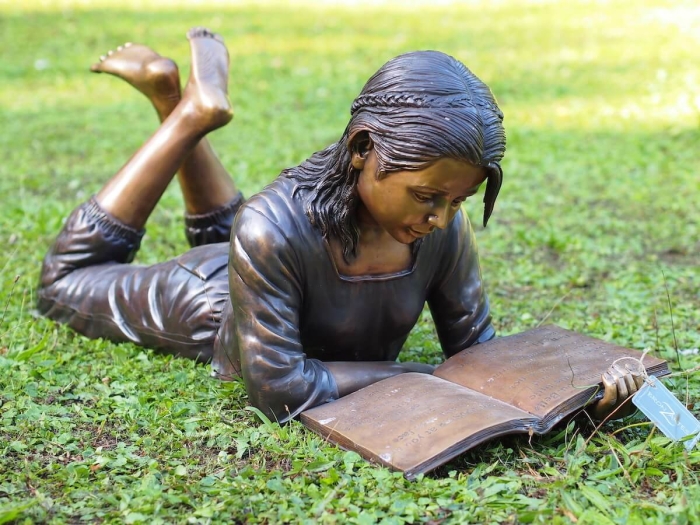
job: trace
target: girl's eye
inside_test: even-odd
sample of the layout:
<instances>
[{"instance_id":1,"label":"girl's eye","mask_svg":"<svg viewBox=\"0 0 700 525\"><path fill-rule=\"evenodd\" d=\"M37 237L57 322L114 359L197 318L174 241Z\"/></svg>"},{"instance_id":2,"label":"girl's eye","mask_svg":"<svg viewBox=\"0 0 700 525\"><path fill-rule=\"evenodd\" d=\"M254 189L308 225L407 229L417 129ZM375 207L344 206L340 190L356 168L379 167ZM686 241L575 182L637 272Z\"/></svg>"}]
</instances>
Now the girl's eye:
<instances>
[{"instance_id":1,"label":"girl's eye","mask_svg":"<svg viewBox=\"0 0 700 525\"><path fill-rule=\"evenodd\" d=\"M456 200L452 201L452 206L454 207L458 207L467 199L454 199Z\"/></svg>"},{"instance_id":2,"label":"girl's eye","mask_svg":"<svg viewBox=\"0 0 700 525\"><path fill-rule=\"evenodd\" d=\"M414 196L417 201L422 202L427 202L431 200L432 196L424 194L418 193L414 193Z\"/></svg>"}]
</instances>

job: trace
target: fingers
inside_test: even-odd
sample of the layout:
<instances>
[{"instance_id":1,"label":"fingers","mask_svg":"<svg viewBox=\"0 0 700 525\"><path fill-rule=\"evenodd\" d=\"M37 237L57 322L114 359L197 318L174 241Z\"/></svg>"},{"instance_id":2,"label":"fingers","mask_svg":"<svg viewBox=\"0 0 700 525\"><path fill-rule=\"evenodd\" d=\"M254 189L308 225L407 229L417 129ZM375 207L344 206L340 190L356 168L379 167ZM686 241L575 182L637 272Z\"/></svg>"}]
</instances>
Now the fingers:
<instances>
[{"instance_id":1,"label":"fingers","mask_svg":"<svg viewBox=\"0 0 700 525\"><path fill-rule=\"evenodd\" d=\"M618 403L623 401L629 397L629 391L625 380L625 376L615 376L616 381L618 393Z\"/></svg>"},{"instance_id":2,"label":"fingers","mask_svg":"<svg viewBox=\"0 0 700 525\"><path fill-rule=\"evenodd\" d=\"M617 403L618 395L618 386L615 377L608 371L603 374L602 377L604 387L604 391L603 398L598 402L602 406L613 406Z\"/></svg>"},{"instance_id":3,"label":"fingers","mask_svg":"<svg viewBox=\"0 0 700 525\"><path fill-rule=\"evenodd\" d=\"M624 382L624 386L627 392L627 395L623 397L621 392L618 393L620 398L624 399L625 398L636 393L644 384L643 369L640 365L631 365L628 363L617 363L610 368L609 372L616 378L616 382L620 384Z\"/></svg>"},{"instance_id":4,"label":"fingers","mask_svg":"<svg viewBox=\"0 0 700 525\"><path fill-rule=\"evenodd\" d=\"M629 393L627 383L625 377L625 372L620 369L615 365L609 368L608 372L613 378L617 388L617 398L619 402L620 402L629 397Z\"/></svg>"},{"instance_id":5,"label":"fingers","mask_svg":"<svg viewBox=\"0 0 700 525\"><path fill-rule=\"evenodd\" d=\"M640 374L633 374L633 377L638 390L641 389L644 384L644 377Z\"/></svg>"},{"instance_id":6,"label":"fingers","mask_svg":"<svg viewBox=\"0 0 700 525\"><path fill-rule=\"evenodd\" d=\"M593 417L598 420L606 419L617 403L617 396L618 388L615 378L608 371L601 375L604 388L603 397L596 403L592 407L590 412Z\"/></svg>"},{"instance_id":7,"label":"fingers","mask_svg":"<svg viewBox=\"0 0 700 525\"><path fill-rule=\"evenodd\" d=\"M625 364L625 368L629 373L633 381L636 388L634 391L638 391L644 384L645 376L645 371L641 363L629 364Z\"/></svg>"},{"instance_id":8,"label":"fingers","mask_svg":"<svg viewBox=\"0 0 700 525\"><path fill-rule=\"evenodd\" d=\"M613 412L615 412L615 417L623 417L635 411L629 402L629 409L622 408L616 410L641 388L644 384L643 369L641 366L618 363L614 363L602 376L602 380L604 387L604 393L602 399L594 406L593 415L598 419L603 419L609 416Z\"/></svg>"},{"instance_id":9,"label":"fingers","mask_svg":"<svg viewBox=\"0 0 700 525\"><path fill-rule=\"evenodd\" d=\"M608 389L610 389L614 387L616 390L616 381L612 374L611 375L610 370L608 370L602 375L602 379L604 387L607 393Z\"/></svg>"}]
</instances>

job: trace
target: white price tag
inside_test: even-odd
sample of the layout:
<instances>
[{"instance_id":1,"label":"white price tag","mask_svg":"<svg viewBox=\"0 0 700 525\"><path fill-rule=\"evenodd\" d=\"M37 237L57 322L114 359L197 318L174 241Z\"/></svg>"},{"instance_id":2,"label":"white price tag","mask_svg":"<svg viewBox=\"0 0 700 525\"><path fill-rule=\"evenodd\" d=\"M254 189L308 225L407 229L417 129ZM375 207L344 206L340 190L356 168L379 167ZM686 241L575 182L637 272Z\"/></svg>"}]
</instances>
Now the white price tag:
<instances>
[{"instance_id":1,"label":"white price tag","mask_svg":"<svg viewBox=\"0 0 700 525\"><path fill-rule=\"evenodd\" d=\"M651 376L646 381L644 386L633 396L632 401L666 436L674 440L681 440L690 436L695 436L684 441L684 445L689 452L700 441L700 423L686 407L655 377Z\"/></svg>"}]
</instances>

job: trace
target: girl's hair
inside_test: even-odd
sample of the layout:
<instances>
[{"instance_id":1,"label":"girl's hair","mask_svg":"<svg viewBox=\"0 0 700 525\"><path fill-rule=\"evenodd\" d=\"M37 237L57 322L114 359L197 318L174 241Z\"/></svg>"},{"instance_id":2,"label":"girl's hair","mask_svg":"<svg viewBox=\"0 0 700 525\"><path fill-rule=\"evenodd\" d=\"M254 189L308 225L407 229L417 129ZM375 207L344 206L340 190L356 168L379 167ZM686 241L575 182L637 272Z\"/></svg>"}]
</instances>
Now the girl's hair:
<instances>
[{"instance_id":1,"label":"girl's hair","mask_svg":"<svg viewBox=\"0 0 700 525\"><path fill-rule=\"evenodd\" d=\"M443 53L434 51L421 51L401 55L389 61L370 78L352 105L350 121L338 142L315 154L298 166L284 170L281 175L297 181L295 191L305 190L305 211L312 224L319 228L325 238L332 236L340 241L346 262L354 258L359 240L359 230L354 217L358 202L356 186L360 171L351 166L352 151L358 151L359 143L368 138L372 141L379 165L379 173L424 169L441 158L449 158L484 167L487 177L483 222L485 226L492 212L502 181L500 162L505 152L505 134L502 124L503 116L489 88L459 61Z\"/></svg>"}]
</instances>

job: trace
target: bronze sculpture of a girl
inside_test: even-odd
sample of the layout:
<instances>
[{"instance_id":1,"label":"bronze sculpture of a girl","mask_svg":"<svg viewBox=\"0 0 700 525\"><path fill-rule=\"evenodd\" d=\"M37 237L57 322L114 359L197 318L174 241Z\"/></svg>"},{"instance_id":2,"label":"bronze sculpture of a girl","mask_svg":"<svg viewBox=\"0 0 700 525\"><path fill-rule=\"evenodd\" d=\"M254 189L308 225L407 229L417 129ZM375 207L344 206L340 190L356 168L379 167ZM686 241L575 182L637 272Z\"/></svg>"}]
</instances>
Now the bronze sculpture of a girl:
<instances>
[{"instance_id":1,"label":"bronze sculpture of a girl","mask_svg":"<svg viewBox=\"0 0 700 525\"><path fill-rule=\"evenodd\" d=\"M242 375L252 404L282 423L307 408L332 400L379 380L408 371L431 373L431 365L394 361L427 300L446 356L495 336L483 287L473 231L460 205L486 182L483 224L487 223L503 180L500 162L506 149L503 116L489 88L456 59L435 51L408 53L391 60L372 76L352 105L350 122L339 141L282 174L266 188L246 202L216 157L204 135L230 122L233 113L227 96L228 54L221 38L198 27L189 32L193 72L181 94L176 64L146 47L126 44L94 66L94 71L110 73L125 79L151 100L162 122L160 127L96 195L73 212L44 260L38 297L41 313L86 335L123 341L213 363L213 375L224 379ZM172 260L151 266L129 265L139 247L148 218L176 171L184 195L186 235L193 249ZM626 372L612 370L606 380L606 395L594 410L601 416L608 413L640 385Z\"/></svg>"}]
</instances>

